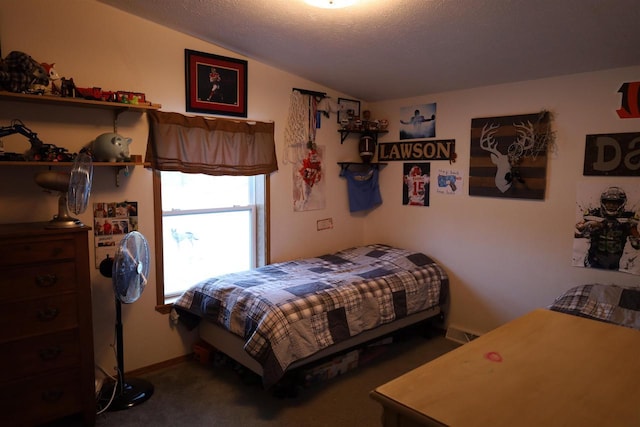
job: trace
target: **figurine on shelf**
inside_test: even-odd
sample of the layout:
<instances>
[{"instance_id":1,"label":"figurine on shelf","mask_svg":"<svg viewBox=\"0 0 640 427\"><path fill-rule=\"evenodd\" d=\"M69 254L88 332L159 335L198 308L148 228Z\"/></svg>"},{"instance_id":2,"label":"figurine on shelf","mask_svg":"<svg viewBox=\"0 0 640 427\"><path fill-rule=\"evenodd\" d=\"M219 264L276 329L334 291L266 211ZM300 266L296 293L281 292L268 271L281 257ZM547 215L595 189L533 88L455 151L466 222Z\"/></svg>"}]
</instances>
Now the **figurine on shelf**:
<instances>
[{"instance_id":1,"label":"figurine on shelf","mask_svg":"<svg viewBox=\"0 0 640 427\"><path fill-rule=\"evenodd\" d=\"M40 63L45 70L49 79L49 84L45 86L43 90L45 95L60 95L60 85L59 81L60 79L60 75L54 67L56 63Z\"/></svg>"},{"instance_id":2,"label":"figurine on shelf","mask_svg":"<svg viewBox=\"0 0 640 427\"><path fill-rule=\"evenodd\" d=\"M63 77L59 80L61 81L60 86L60 96L65 97L69 97L73 98L76 97L76 89L75 84L72 77L68 79Z\"/></svg>"}]
</instances>

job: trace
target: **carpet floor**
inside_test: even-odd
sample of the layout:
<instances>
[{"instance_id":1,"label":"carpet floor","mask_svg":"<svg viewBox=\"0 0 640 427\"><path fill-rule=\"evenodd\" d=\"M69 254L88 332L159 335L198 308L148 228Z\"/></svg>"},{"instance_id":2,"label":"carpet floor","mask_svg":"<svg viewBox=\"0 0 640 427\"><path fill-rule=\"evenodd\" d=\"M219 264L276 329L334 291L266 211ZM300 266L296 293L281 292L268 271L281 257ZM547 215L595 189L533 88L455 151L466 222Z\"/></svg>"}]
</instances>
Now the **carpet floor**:
<instances>
[{"instance_id":1,"label":"carpet floor","mask_svg":"<svg viewBox=\"0 0 640 427\"><path fill-rule=\"evenodd\" d=\"M261 427L266 426L290 427L381 426L382 407L369 397L369 391L459 346L439 335L428 338L413 335L396 338L394 343L385 347L383 351L366 364L335 378L309 386L296 388L295 397L290 394L285 397L273 390L264 390L258 380L251 381L251 375L242 375L232 362L203 365L196 361L188 361L141 376L154 385L154 393L148 401L126 410L105 412L97 416L96 427L163 426Z\"/></svg>"}]
</instances>

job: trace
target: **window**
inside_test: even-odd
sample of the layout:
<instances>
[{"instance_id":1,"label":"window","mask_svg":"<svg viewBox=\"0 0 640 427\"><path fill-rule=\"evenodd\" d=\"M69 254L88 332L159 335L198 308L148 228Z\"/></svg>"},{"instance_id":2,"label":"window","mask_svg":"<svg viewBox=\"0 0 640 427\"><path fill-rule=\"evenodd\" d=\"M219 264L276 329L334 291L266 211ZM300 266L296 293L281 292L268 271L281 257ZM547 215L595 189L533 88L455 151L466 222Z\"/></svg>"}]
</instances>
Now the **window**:
<instances>
[{"instance_id":1,"label":"window","mask_svg":"<svg viewBox=\"0 0 640 427\"><path fill-rule=\"evenodd\" d=\"M265 199L268 181L264 175L250 176L215 176L168 171L155 171L154 176L156 224L161 224L156 231L157 289L159 310L164 312L169 310L167 305L189 287L200 281L213 276L250 269L266 263L267 236Z\"/></svg>"}]
</instances>

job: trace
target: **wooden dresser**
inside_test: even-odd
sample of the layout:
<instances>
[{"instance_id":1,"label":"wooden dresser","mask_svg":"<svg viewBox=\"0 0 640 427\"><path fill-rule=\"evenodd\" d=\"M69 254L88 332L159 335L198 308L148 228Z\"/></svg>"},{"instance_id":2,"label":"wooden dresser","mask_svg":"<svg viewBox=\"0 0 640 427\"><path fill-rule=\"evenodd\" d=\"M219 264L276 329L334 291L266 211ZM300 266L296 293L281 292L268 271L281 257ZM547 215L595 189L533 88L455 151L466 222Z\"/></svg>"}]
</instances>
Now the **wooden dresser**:
<instances>
[{"instance_id":1,"label":"wooden dresser","mask_svg":"<svg viewBox=\"0 0 640 427\"><path fill-rule=\"evenodd\" d=\"M0 347L0 426L26 426L37 425L75 414L82 415L83 424L89 426L95 423L95 392L91 290L90 286L88 228L45 230L46 223L25 223L21 224L0 224Z\"/></svg>"}]
</instances>

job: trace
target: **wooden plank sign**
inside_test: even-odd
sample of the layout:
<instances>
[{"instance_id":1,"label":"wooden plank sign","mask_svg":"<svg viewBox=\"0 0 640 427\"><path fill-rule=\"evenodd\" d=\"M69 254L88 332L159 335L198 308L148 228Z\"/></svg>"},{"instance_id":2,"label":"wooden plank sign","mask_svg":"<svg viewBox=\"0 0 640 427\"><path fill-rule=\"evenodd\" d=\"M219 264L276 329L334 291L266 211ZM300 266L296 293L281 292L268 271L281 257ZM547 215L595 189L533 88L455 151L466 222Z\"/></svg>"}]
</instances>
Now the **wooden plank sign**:
<instances>
[{"instance_id":1,"label":"wooden plank sign","mask_svg":"<svg viewBox=\"0 0 640 427\"><path fill-rule=\"evenodd\" d=\"M455 160L455 140L451 139L449 140L431 140L409 141L385 143L379 143L378 156L378 161L404 161L411 160L415 161L424 160Z\"/></svg>"},{"instance_id":2,"label":"wooden plank sign","mask_svg":"<svg viewBox=\"0 0 640 427\"><path fill-rule=\"evenodd\" d=\"M583 176L640 176L640 132L627 133L595 134L586 136L586 141Z\"/></svg>"}]
</instances>

